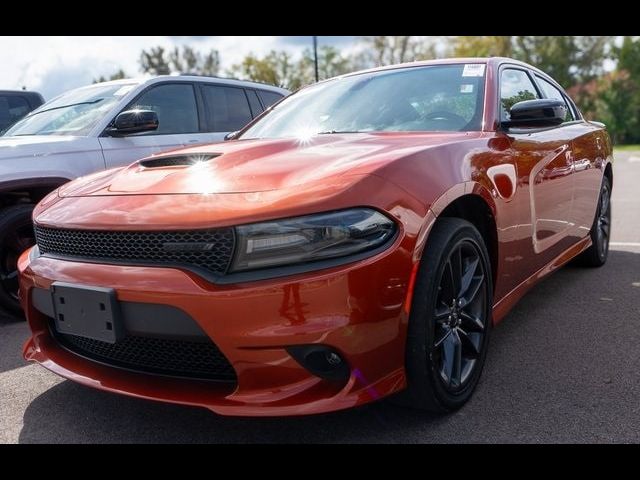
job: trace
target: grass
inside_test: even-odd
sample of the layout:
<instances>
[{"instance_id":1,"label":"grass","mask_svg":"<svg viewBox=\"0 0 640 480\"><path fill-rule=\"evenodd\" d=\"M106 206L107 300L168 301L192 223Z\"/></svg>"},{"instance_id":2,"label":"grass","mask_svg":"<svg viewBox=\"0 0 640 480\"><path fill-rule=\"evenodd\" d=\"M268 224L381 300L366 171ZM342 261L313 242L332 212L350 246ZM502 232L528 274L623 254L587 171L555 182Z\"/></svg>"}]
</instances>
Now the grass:
<instances>
[{"instance_id":1,"label":"grass","mask_svg":"<svg viewBox=\"0 0 640 480\"><path fill-rule=\"evenodd\" d=\"M632 144L628 145L616 145L614 146L614 150L621 151L640 151L640 145L636 144Z\"/></svg>"}]
</instances>

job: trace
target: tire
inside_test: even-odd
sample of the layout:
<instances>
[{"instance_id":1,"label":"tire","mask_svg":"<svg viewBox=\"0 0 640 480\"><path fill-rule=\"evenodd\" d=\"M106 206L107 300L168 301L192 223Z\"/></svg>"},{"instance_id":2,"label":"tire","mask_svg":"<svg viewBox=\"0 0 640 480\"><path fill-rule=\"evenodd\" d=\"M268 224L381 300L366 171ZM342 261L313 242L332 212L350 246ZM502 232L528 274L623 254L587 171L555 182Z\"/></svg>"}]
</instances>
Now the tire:
<instances>
[{"instance_id":1,"label":"tire","mask_svg":"<svg viewBox=\"0 0 640 480\"><path fill-rule=\"evenodd\" d=\"M611 221L611 183L606 175L603 179L596 212L595 218L590 231L590 236L593 244L576 258L581 266L595 268L603 266L606 262L608 257Z\"/></svg>"},{"instance_id":2,"label":"tire","mask_svg":"<svg viewBox=\"0 0 640 480\"><path fill-rule=\"evenodd\" d=\"M493 293L490 263L487 249L479 232L470 222L456 218L441 218L436 223L430 236L417 275L409 321L405 363L408 388L396 397L396 401L403 405L441 413L453 411L463 406L470 398L479 380L485 361L491 327L491 314ZM456 269L468 275L461 275L456 288L451 288L453 276L449 267L451 258L456 263L458 252L462 253ZM448 305L448 297L459 299L456 306ZM466 297L466 302L460 301Z\"/></svg>"},{"instance_id":3,"label":"tire","mask_svg":"<svg viewBox=\"0 0 640 480\"><path fill-rule=\"evenodd\" d=\"M20 254L35 243L31 217L34 205L28 204L18 204L0 210L0 307L14 314L21 314L21 309L18 298L17 260Z\"/></svg>"}]
</instances>

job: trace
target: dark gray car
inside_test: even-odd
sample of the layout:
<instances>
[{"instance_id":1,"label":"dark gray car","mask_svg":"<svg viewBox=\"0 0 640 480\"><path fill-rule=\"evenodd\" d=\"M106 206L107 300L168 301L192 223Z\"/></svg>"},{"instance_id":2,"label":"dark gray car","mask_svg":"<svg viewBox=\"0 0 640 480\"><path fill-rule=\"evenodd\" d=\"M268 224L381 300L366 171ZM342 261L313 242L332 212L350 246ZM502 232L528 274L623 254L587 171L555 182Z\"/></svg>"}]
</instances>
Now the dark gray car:
<instances>
[{"instance_id":1,"label":"dark gray car","mask_svg":"<svg viewBox=\"0 0 640 480\"><path fill-rule=\"evenodd\" d=\"M7 128L30 112L44 103L44 99L40 93L20 90L16 91L0 90L0 134L2 134Z\"/></svg>"}]
</instances>

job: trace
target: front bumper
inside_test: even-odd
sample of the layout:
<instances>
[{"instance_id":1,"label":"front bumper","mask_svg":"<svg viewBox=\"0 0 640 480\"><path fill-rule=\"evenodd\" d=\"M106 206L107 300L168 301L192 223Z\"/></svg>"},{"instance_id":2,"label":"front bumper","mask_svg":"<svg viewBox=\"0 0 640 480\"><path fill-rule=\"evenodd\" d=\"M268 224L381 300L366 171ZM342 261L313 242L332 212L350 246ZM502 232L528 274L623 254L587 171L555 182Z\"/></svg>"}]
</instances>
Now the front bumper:
<instances>
[{"instance_id":1,"label":"front bumper","mask_svg":"<svg viewBox=\"0 0 640 480\"><path fill-rule=\"evenodd\" d=\"M400 390L405 386L404 357L408 309L405 305L413 266L412 242L401 237L387 250L371 258L339 267L283 278L233 285L214 285L189 272L173 268L125 266L83 263L40 257L30 261L27 250L19 260L21 298L32 334L24 346L24 359L38 362L50 370L69 379L95 388L142 398L205 407L223 415L299 415L338 410L373 401ZM48 289L53 281L114 288L119 301L170 305L183 311L193 319L227 357L237 375L237 384L162 376L129 371L88 360L62 348L48 330L49 318L33 306L32 295L35 288ZM327 381L311 373L290 356L286 349L290 345L326 344L338 351L350 365L350 375L346 382Z\"/></svg>"}]
</instances>

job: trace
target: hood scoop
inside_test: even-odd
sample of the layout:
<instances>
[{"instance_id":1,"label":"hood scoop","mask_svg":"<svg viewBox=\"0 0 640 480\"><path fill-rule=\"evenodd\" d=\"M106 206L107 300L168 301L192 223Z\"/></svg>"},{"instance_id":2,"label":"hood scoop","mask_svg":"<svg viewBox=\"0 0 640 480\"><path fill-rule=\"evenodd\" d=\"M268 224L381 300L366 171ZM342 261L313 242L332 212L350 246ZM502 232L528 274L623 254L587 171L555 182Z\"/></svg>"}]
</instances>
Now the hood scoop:
<instances>
[{"instance_id":1,"label":"hood scoop","mask_svg":"<svg viewBox=\"0 0 640 480\"><path fill-rule=\"evenodd\" d=\"M138 164L143 167L148 168L174 167L179 166L191 166L212 160L213 159L222 155L221 153L209 153L207 154L192 154L168 156L164 156L155 158L151 158L139 161Z\"/></svg>"}]
</instances>

